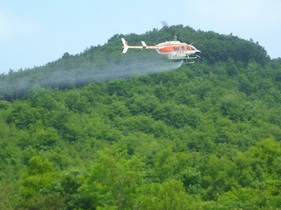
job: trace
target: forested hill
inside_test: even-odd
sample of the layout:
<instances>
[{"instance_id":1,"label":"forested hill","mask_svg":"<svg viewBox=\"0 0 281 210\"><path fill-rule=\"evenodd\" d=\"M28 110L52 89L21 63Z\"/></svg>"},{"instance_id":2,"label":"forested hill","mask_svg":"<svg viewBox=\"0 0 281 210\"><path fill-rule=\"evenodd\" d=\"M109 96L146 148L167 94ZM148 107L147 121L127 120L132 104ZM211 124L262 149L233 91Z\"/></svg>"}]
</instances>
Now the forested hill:
<instances>
[{"instance_id":1,"label":"forested hill","mask_svg":"<svg viewBox=\"0 0 281 210\"><path fill-rule=\"evenodd\" d=\"M102 46L91 47L82 53L75 55L71 55L66 52L59 60L46 64L45 66L16 71L11 71L7 74L0 75L0 99L13 100L24 96L36 87L63 89L71 87L78 87L88 83L109 80L113 78L128 77L136 74L149 73L154 73L155 71L151 70L151 66L163 66L163 57L161 57L154 51L149 51L143 52L131 50L125 55L121 54L122 50L122 46L120 38L125 36L117 34L110 38L106 44ZM165 27L159 30L155 29L142 35L131 34L126 36L127 41L131 44L140 45L140 40L145 40L147 44L151 45L174 39L170 32L177 35L180 39L189 43L193 43L197 48L201 50L203 59L199 62L205 62L212 65L218 62L223 62L230 59L236 62L241 62L246 65L250 61L254 61L263 66L270 60L265 49L258 44L251 41L244 40L232 35L221 35L214 32L210 32L196 31L189 27L185 27L179 25L177 26Z\"/></svg>"},{"instance_id":2,"label":"forested hill","mask_svg":"<svg viewBox=\"0 0 281 210\"><path fill-rule=\"evenodd\" d=\"M127 55L122 55L121 35L115 35L103 46L92 47L79 55L64 54L63 58L42 67L1 75L0 126L0 209L94 209L105 210L110 209L171 210L194 209L279 209L281 204L281 59L270 60L264 49L256 43L231 36L220 35L213 32L195 31L188 27L174 26L173 28L181 39L187 39L203 52L204 58L192 65L180 65L168 62L153 51L138 51L130 50ZM163 29L152 31L142 35L129 34L125 38L132 44L136 44L145 39L148 45L171 39L171 35Z\"/></svg>"}]
</instances>

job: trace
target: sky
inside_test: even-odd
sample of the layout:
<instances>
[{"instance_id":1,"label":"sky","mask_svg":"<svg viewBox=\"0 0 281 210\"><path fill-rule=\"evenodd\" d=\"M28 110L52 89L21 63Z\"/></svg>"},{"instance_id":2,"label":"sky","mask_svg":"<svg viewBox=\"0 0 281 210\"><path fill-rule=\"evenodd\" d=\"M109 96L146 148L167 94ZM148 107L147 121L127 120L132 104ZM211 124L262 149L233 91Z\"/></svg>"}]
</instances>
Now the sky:
<instances>
[{"instance_id":1,"label":"sky","mask_svg":"<svg viewBox=\"0 0 281 210\"><path fill-rule=\"evenodd\" d=\"M271 58L281 57L280 41L281 33L281 0L234 0L230 1L224 0L130 0L0 0L0 74L7 73L11 70L16 71L20 69L32 68L36 66L41 66L61 58L64 53L77 54L92 46L103 45L115 34L128 34L132 33L141 34L154 29L162 28L161 21L165 21L170 25L178 25L189 26L196 30L211 31L226 35L231 34L247 40L252 39L265 48Z\"/></svg>"}]
</instances>

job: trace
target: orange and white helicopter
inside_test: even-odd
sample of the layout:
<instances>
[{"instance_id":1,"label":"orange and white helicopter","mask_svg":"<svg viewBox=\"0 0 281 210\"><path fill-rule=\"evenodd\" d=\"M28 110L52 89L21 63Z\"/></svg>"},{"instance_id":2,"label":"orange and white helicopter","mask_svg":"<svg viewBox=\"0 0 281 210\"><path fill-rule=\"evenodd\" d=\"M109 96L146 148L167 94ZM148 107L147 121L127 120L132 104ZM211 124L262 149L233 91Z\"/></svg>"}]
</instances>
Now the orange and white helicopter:
<instances>
[{"instance_id":1,"label":"orange and white helicopter","mask_svg":"<svg viewBox=\"0 0 281 210\"><path fill-rule=\"evenodd\" d=\"M184 43L178 40L174 41L168 41L161 43L158 44L154 46L149 46L143 41L141 41L142 45L143 46L132 46L128 45L128 42L123 38L121 38L123 45L123 53L125 53L130 49L154 49L161 55L167 56L168 59L178 61L183 61L187 63L194 63L194 60L198 58L202 58L198 55L202 52L201 51L196 49L193 45Z\"/></svg>"}]
</instances>

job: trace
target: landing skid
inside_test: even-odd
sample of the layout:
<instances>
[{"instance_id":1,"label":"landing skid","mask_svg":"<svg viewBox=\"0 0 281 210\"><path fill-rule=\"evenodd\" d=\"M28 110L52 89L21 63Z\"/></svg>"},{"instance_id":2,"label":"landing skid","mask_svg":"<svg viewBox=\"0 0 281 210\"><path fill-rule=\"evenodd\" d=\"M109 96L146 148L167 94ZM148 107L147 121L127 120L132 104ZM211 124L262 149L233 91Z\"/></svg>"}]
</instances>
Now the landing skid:
<instances>
[{"instance_id":1,"label":"landing skid","mask_svg":"<svg viewBox=\"0 0 281 210\"><path fill-rule=\"evenodd\" d=\"M195 60L202 57L199 56L197 55L195 56L187 56L189 57L185 56L184 57L174 56L169 56L168 58L169 60L177 62L177 61L181 61L186 64L191 64L195 63Z\"/></svg>"}]
</instances>

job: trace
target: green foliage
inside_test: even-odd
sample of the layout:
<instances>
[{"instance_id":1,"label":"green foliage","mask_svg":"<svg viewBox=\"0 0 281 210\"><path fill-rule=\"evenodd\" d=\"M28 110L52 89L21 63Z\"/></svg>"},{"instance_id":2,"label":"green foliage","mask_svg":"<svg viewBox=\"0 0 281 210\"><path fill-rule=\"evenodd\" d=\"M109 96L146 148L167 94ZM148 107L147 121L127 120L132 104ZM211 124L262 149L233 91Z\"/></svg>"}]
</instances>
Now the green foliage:
<instances>
[{"instance_id":1,"label":"green foliage","mask_svg":"<svg viewBox=\"0 0 281 210\"><path fill-rule=\"evenodd\" d=\"M140 75L125 79L103 78L99 80L108 82L90 83L93 78L77 76L92 71L101 71L121 63L140 61L139 67L129 66L133 70L142 68L147 58L154 55L144 51L142 58L138 52L130 52L127 57L121 57L120 52L121 46L120 39L123 35L114 35L106 45L89 48L79 55L64 54L63 58L39 68L0 75L0 97L8 101L0 100L0 189L0 209L7 209L254 209L276 209L280 207L281 139L280 72L281 64L279 59L269 60L264 50L256 43L245 41L231 35L225 36L210 32L195 31L189 27L173 26L182 39L188 38L197 42L196 46L207 55L206 60L189 66L183 65L176 70L150 75ZM133 44L146 39L148 45L173 38L163 30L155 30L143 35L132 34L127 36L129 42ZM25 78L39 86L31 88L23 89L12 86L20 78ZM50 83L43 79L52 74L59 78L65 73L65 83L55 80ZM58 68L69 71L57 72ZM104 57L110 60L110 64L105 61Z\"/></svg>"},{"instance_id":2,"label":"green foliage","mask_svg":"<svg viewBox=\"0 0 281 210\"><path fill-rule=\"evenodd\" d=\"M166 181L161 184L152 184L145 186L141 189L141 195L137 205L139 209L162 209L160 210L168 209L172 210L173 209L185 209L196 208L196 205L194 205L194 198L192 198L187 194L186 193L182 183L179 181L172 179Z\"/></svg>"},{"instance_id":3,"label":"green foliage","mask_svg":"<svg viewBox=\"0 0 281 210\"><path fill-rule=\"evenodd\" d=\"M118 151L110 150L106 150L101 152L89 175L89 177L79 191L81 193L82 199L80 202L85 209L101 207L118 207L118 209L132 209L134 206L134 200L137 194L137 190L138 186L142 184L144 174L143 169L143 164L139 158L133 156L128 159L125 158L123 154Z\"/></svg>"}]
</instances>

